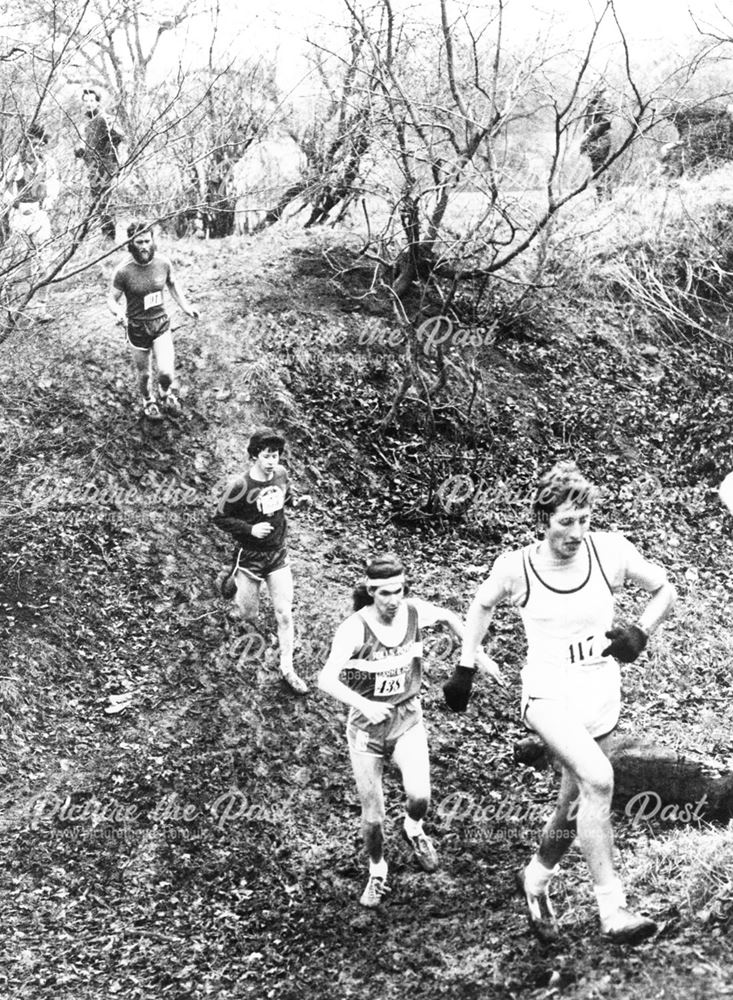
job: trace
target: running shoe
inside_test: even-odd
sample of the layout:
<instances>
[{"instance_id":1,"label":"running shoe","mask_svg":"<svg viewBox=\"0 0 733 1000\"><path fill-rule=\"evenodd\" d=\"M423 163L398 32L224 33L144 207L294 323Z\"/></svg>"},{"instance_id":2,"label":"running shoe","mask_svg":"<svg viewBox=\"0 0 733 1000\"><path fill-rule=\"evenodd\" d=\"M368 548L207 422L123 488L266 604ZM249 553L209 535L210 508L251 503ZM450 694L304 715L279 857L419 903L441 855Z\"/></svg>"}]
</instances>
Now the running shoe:
<instances>
[{"instance_id":1,"label":"running shoe","mask_svg":"<svg viewBox=\"0 0 733 1000\"><path fill-rule=\"evenodd\" d=\"M292 669L285 671L281 671L281 675L285 683L297 694L306 694L308 691L308 687L305 681Z\"/></svg>"},{"instance_id":2,"label":"running shoe","mask_svg":"<svg viewBox=\"0 0 733 1000\"><path fill-rule=\"evenodd\" d=\"M231 599L235 595L237 587L234 576L229 569L220 573L217 577L217 588L222 597L226 599Z\"/></svg>"},{"instance_id":3,"label":"running shoe","mask_svg":"<svg viewBox=\"0 0 733 1000\"><path fill-rule=\"evenodd\" d=\"M538 894L527 891L525 879L525 869L519 869L516 874L516 881L518 889L525 899L530 927L541 942L546 943L555 942L560 936L558 922L547 891Z\"/></svg>"},{"instance_id":4,"label":"running shoe","mask_svg":"<svg viewBox=\"0 0 733 1000\"><path fill-rule=\"evenodd\" d=\"M158 421L162 420L162 415L156 401L149 399L143 403L143 413L146 418L153 421Z\"/></svg>"},{"instance_id":5,"label":"running shoe","mask_svg":"<svg viewBox=\"0 0 733 1000\"><path fill-rule=\"evenodd\" d=\"M360 904L365 907L374 908L380 904L384 895L391 891L387 885L385 877L375 876L370 876L366 886L360 898Z\"/></svg>"},{"instance_id":6,"label":"running shoe","mask_svg":"<svg viewBox=\"0 0 733 1000\"><path fill-rule=\"evenodd\" d=\"M409 835L403 826L402 833L403 837L410 846L418 863L423 870L427 872L433 872L438 869L439 865L438 855L431 838L422 832L413 837Z\"/></svg>"},{"instance_id":7,"label":"running shoe","mask_svg":"<svg viewBox=\"0 0 733 1000\"><path fill-rule=\"evenodd\" d=\"M655 921L621 907L608 920L602 921L602 935L614 943L635 945L655 934L658 928Z\"/></svg>"},{"instance_id":8,"label":"running shoe","mask_svg":"<svg viewBox=\"0 0 733 1000\"><path fill-rule=\"evenodd\" d=\"M161 394L161 401L166 411L170 414L175 416L180 414L182 409L179 401L173 392L169 390L166 394Z\"/></svg>"}]
</instances>

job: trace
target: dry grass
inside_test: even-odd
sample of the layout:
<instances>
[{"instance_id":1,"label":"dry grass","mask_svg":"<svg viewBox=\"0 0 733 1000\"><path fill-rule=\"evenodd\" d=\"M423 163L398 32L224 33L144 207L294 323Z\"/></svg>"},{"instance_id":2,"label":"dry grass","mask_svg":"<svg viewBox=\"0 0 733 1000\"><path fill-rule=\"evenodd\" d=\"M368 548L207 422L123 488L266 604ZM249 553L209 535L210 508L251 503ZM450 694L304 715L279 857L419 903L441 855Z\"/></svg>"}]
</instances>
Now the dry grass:
<instances>
[{"instance_id":1,"label":"dry grass","mask_svg":"<svg viewBox=\"0 0 733 1000\"><path fill-rule=\"evenodd\" d=\"M635 861L626 866L630 886L640 886L641 895L648 895L650 891L664 896L677 906L684 918L707 922L711 920L729 921L733 916L733 823L723 829L707 828L700 830L682 826L661 840L651 840L646 850L636 855Z\"/></svg>"}]
</instances>

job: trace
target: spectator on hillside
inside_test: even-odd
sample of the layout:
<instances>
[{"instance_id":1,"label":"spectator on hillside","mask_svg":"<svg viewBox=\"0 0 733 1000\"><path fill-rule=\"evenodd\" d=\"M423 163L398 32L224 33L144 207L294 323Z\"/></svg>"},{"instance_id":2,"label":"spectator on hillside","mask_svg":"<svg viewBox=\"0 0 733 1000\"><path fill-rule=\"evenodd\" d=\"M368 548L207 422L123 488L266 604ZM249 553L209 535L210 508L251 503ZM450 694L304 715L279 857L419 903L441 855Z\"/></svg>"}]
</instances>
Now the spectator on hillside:
<instances>
[{"instance_id":1,"label":"spectator on hillside","mask_svg":"<svg viewBox=\"0 0 733 1000\"><path fill-rule=\"evenodd\" d=\"M109 122L101 107L101 93L93 88L85 88L82 94L82 100L88 120L84 130L84 143L75 149L75 155L84 160L87 167L93 211L100 219L102 232L109 240L115 241L115 222L110 204L112 187L121 167L121 147L124 141L124 135Z\"/></svg>"},{"instance_id":2,"label":"spectator on hillside","mask_svg":"<svg viewBox=\"0 0 733 1000\"><path fill-rule=\"evenodd\" d=\"M603 89L598 89L594 93L586 106L584 118L586 127L584 135L580 145L580 152L590 159L593 172L601 171L611 152L611 110ZM611 187L608 168L596 179L596 193L599 200L609 196L611 192Z\"/></svg>"},{"instance_id":3,"label":"spectator on hillside","mask_svg":"<svg viewBox=\"0 0 733 1000\"><path fill-rule=\"evenodd\" d=\"M49 135L39 123L33 123L28 128L19 151L9 158L3 176L3 215L6 221L11 263L10 277L37 283L48 262L49 248L52 236L48 210L59 195L59 182L56 162L48 152ZM52 318L47 309L48 285L44 285L36 292L40 310L38 317L39 322L48 322Z\"/></svg>"}]
</instances>

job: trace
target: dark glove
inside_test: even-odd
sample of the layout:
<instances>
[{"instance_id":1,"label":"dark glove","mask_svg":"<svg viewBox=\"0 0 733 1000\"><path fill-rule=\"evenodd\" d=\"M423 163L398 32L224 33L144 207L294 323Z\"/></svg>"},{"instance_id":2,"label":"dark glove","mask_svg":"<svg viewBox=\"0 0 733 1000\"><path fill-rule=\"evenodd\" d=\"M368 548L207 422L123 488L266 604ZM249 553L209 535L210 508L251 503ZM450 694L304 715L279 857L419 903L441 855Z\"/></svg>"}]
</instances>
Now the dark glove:
<instances>
[{"instance_id":1,"label":"dark glove","mask_svg":"<svg viewBox=\"0 0 733 1000\"><path fill-rule=\"evenodd\" d=\"M612 628L604 634L613 641L602 652L603 656L611 655L624 664L633 662L646 647L648 640L648 635L639 627L634 625L623 628Z\"/></svg>"},{"instance_id":2,"label":"dark glove","mask_svg":"<svg viewBox=\"0 0 733 1000\"><path fill-rule=\"evenodd\" d=\"M464 712L468 704L476 669L458 665L455 669L453 675L443 686L445 700L450 709L457 712Z\"/></svg>"}]
</instances>

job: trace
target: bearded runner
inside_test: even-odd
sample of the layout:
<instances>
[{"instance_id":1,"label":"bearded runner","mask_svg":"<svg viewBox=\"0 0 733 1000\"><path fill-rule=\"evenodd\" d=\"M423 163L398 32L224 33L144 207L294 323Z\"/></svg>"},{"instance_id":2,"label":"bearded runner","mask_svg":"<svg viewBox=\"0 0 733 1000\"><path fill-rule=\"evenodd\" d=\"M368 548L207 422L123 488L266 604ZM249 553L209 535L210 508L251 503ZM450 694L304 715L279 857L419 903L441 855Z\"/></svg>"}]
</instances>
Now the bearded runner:
<instances>
[{"instance_id":1,"label":"bearded runner","mask_svg":"<svg viewBox=\"0 0 733 1000\"><path fill-rule=\"evenodd\" d=\"M108 306L118 323L126 328L127 341L131 349L138 376L139 389L143 398L143 413L149 420L158 421L162 419L161 406L172 415L180 414L181 407L175 392L175 355L169 317L166 308L164 294L166 289L185 314L198 319L199 311L191 306L176 281L170 259L158 253L150 224L135 221L128 226L127 232L130 257L114 271L108 296ZM158 399L156 397L153 376L153 360L157 369ZM125 310L120 306L123 295L126 303Z\"/></svg>"}]
</instances>

